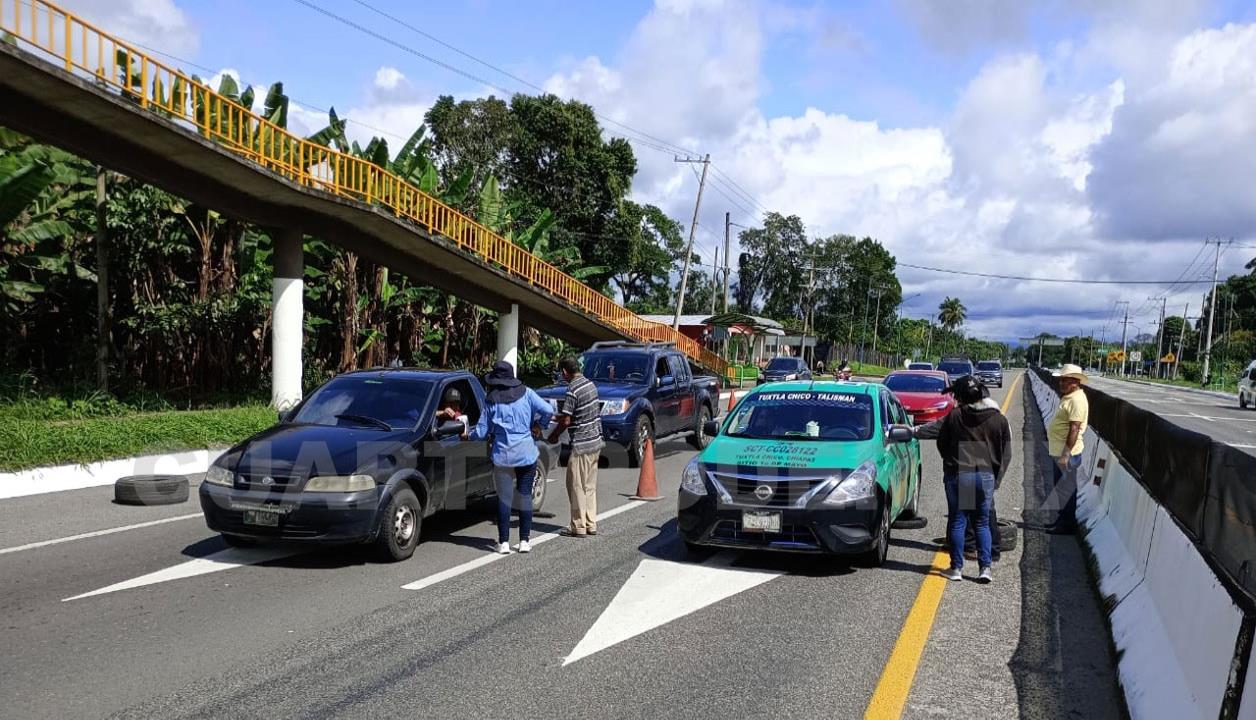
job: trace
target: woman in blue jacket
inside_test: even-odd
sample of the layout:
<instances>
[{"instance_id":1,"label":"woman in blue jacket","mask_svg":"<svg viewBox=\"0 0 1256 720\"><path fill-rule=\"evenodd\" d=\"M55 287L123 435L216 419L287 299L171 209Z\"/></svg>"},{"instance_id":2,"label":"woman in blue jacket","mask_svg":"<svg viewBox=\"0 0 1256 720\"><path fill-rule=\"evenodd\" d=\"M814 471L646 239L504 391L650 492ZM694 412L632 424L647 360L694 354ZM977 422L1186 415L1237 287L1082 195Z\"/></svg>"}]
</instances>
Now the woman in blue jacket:
<instances>
[{"instance_id":1,"label":"woman in blue jacket","mask_svg":"<svg viewBox=\"0 0 1256 720\"><path fill-rule=\"evenodd\" d=\"M495 483L498 495L498 553L510 554L509 535L512 506L518 508L520 519L518 552L531 552L530 536L533 514L533 485L536 479L536 467L539 454L535 440L552 419L554 412L551 406L515 377L513 365L503 361L495 363L484 383L488 389L486 410L469 434L470 439L490 439Z\"/></svg>"}]
</instances>

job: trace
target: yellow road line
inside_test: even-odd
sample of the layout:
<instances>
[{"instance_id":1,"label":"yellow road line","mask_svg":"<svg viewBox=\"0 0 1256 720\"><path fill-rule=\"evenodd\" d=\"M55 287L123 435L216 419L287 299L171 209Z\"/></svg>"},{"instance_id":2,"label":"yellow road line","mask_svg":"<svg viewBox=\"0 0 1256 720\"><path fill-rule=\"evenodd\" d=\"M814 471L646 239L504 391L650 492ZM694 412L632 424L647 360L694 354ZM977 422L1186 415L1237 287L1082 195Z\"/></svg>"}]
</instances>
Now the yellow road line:
<instances>
[{"instance_id":1,"label":"yellow road line","mask_svg":"<svg viewBox=\"0 0 1256 720\"><path fill-rule=\"evenodd\" d=\"M949 566L949 555L944 549L935 553L929 572L924 579L865 713L865 720L887 720L901 717L935 618L947 581L940 572ZM1001 409L1005 415L1023 376L1021 372L1009 388Z\"/></svg>"}]
</instances>

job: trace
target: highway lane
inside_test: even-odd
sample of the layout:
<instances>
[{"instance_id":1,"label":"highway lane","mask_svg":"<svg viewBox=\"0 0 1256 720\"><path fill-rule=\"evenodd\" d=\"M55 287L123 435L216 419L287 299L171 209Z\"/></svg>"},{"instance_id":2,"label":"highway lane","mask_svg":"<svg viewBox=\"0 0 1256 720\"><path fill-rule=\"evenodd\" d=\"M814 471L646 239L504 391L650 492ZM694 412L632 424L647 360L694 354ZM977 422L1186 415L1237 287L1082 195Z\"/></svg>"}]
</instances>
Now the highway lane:
<instances>
[{"instance_id":1,"label":"highway lane","mask_svg":"<svg viewBox=\"0 0 1256 720\"><path fill-rule=\"evenodd\" d=\"M352 550L293 553L280 548L238 556L195 519L173 521L0 555L0 601L7 610L0 632L0 688L12 717L398 715L433 712L450 718L537 714L560 717L862 716L934 556L944 510L936 453L926 447L923 510L933 523L923 530L896 531L888 567L871 571L828 559L723 552L690 562L673 530L677 475L693 453L682 441L660 444L659 476L664 502L630 504L635 471L603 470L599 509L619 513L601 523L597 539L552 539L527 556L514 555L485 563L493 530L486 508L429 520L417 556L402 564L371 563ZM1093 663L1100 679L1086 695L1091 717L1105 717L1115 692L1104 642L1096 649L1059 635L1056 597L1101 617L1088 587L1075 539L1025 535L1021 547L996 565L996 584L948 583L906 703L907 717L946 715L1054 717L1069 700L1067 668ZM196 508L192 504L120 513L95 489L0 504L0 527L19 528L0 538L0 549L49 539L45 523L61 533L176 517ZM999 493L1004 518L1018 518L1040 480L1031 436L1026 462L1017 463ZM546 507L565 516L565 494L557 481ZM1018 437L1024 428L1021 397L1008 410ZM538 532L556 529L561 520L543 520ZM128 587L70 600L127 581ZM402 586L443 577L416 591ZM667 623L672 612L693 611Z\"/></svg>"},{"instance_id":2,"label":"highway lane","mask_svg":"<svg viewBox=\"0 0 1256 720\"><path fill-rule=\"evenodd\" d=\"M1140 383L1104 377L1091 379L1091 383L1096 388L1166 418L1183 427L1209 436L1217 440L1256 454L1256 410L1238 408L1237 395L1229 396L1218 393L1206 393L1173 386Z\"/></svg>"}]
</instances>

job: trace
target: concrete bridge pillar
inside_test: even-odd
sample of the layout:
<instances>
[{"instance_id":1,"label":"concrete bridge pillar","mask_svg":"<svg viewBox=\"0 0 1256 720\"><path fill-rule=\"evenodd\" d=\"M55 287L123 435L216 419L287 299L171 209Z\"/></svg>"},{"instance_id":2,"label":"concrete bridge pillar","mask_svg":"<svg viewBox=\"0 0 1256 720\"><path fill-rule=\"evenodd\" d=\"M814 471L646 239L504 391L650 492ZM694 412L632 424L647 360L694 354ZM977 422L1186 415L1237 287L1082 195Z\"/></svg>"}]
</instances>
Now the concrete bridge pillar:
<instances>
[{"instance_id":1,"label":"concrete bridge pillar","mask_svg":"<svg viewBox=\"0 0 1256 720\"><path fill-rule=\"evenodd\" d=\"M294 407L302 398L303 363L302 358L303 332L303 281L304 269L302 232L283 228L275 238L273 255L272 322L272 405L281 412Z\"/></svg>"},{"instance_id":2,"label":"concrete bridge pillar","mask_svg":"<svg viewBox=\"0 0 1256 720\"><path fill-rule=\"evenodd\" d=\"M519 313L518 304L511 303L510 313L500 313L497 340L497 354L498 360L509 362L515 369L517 376L518 372Z\"/></svg>"}]
</instances>

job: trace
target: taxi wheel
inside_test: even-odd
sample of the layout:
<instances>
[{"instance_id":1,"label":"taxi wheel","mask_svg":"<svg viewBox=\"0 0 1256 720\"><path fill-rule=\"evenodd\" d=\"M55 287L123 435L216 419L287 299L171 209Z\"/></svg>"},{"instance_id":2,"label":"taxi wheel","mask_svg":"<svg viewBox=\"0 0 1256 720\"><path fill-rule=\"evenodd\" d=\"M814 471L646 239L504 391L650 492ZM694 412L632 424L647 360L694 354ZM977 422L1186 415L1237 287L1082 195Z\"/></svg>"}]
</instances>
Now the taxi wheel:
<instances>
[{"instance_id":1,"label":"taxi wheel","mask_svg":"<svg viewBox=\"0 0 1256 720\"><path fill-rule=\"evenodd\" d=\"M860 558L861 564L867 567L883 567L888 555L888 549L890 542L890 510L889 503L883 500L880 504L880 512L873 547Z\"/></svg>"},{"instance_id":2,"label":"taxi wheel","mask_svg":"<svg viewBox=\"0 0 1256 720\"><path fill-rule=\"evenodd\" d=\"M697 450L703 450L709 445L711 438L705 434L704 427L707 422L711 419L711 411L707 406L703 405L697 415L697 422L694 434L689 439L690 444Z\"/></svg>"},{"instance_id":3,"label":"taxi wheel","mask_svg":"<svg viewBox=\"0 0 1256 720\"><path fill-rule=\"evenodd\" d=\"M411 489L406 486L397 490L392 499L380 516L380 524L376 544L376 552L384 561L398 561L407 559L412 556L417 546L421 530L422 512L422 505Z\"/></svg>"},{"instance_id":4,"label":"taxi wheel","mask_svg":"<svg viewBox=\"0 0 1256 720\"><path fill-rule=\"evenodd\" d=\"M920 466L917 467L917 480L915 490L911 499L902 513L902 519L914 519L919 517L919 497L921 489L921 482L923 477Z\"/></svg>"}]
</instances>

